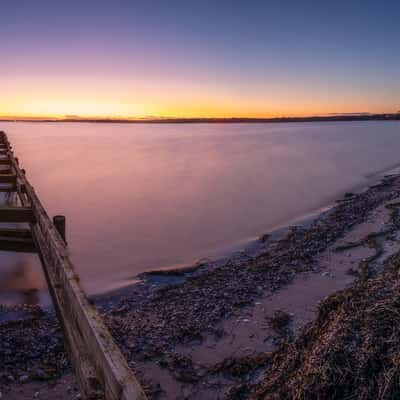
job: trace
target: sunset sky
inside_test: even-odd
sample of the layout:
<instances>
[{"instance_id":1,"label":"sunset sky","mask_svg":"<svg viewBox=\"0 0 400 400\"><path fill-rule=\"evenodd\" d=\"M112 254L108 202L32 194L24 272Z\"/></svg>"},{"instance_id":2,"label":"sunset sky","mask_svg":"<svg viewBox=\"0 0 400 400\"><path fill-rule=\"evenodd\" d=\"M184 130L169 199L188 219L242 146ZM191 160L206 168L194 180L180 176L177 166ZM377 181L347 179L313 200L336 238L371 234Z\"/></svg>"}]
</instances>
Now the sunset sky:
<instances>
[{"instance_id":1,"label":"sunset sky","mask_svg":"<svg viewBox=\"0 0 400 400\"><path fill-rule=\"evenodd\" d=\"M253 1L249 0L179 1L92 0L70 1L20 0L1 2L0 17L0 116L45 116L62 117L66 115L117 117L173 116L178 117L264 117L359 112L394 112L400 109L400 1Z\"/></svg>"}]
</instances>

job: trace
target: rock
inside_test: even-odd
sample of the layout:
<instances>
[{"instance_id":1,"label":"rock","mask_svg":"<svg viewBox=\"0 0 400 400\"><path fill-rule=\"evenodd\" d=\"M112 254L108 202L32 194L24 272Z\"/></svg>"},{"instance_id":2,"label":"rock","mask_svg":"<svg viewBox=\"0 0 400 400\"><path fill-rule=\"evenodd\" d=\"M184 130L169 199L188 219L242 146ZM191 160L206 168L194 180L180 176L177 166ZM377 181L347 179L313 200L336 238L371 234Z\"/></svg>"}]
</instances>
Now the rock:
<instances>
[{"instance_id":1,"label":"rock","mask_svg":"<svg viewBox=\"0 0 400 400\"><path fill-rule=\"evenodd\" d=\"M259 241L262 243L265 243L271 236L271 235L267 233L268 234L265 234L259 237Z\"/></svg>"},{"instance_id":2,"label":"rock","mask_svg":"<svg viewBox=\"0 0 400 400\"><path fill-rule=\"evenodd\" d=\"M28 381L29 380L29 376L27 375L23 375L19 377L19 382L24 383Z\"/></svg>"},{"instance_id":3,"label":"rock","mask_svg":"<svg viewBox=\"0 0 400 400\"><path fill-rule=\"evenodd\" d=\"M35 378L39 380L47 380L51 378L48 373L41 369L37 369L35 372Z\"/></svg>"}]
</instances>

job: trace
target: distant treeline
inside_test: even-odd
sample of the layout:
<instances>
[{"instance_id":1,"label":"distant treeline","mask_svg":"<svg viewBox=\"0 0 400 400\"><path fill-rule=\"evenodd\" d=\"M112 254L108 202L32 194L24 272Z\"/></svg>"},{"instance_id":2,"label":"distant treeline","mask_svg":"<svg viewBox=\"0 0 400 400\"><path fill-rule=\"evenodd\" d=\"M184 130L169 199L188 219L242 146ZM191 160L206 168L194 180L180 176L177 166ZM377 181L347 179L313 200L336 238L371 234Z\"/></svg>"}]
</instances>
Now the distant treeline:
<instances>
[{"instance_id":1,"label":"distant treeline","mask_svg":"<svg viewBox=\"0 0 400 400\"><path fill-rule=\"evenodd\" d=\"M56 119L24 118L2 118L0 121L47 122L79 122L102 123L277 123L300 122L313 122L346 121L367 121L400 120L400 111L399 113L383 114L346 114L322 116L298 117L285 117L263 118L248 118L244 117L232 118L156 118L130 119L100 118L99 119L71 118Z\"/></svg>"}]
</instances>

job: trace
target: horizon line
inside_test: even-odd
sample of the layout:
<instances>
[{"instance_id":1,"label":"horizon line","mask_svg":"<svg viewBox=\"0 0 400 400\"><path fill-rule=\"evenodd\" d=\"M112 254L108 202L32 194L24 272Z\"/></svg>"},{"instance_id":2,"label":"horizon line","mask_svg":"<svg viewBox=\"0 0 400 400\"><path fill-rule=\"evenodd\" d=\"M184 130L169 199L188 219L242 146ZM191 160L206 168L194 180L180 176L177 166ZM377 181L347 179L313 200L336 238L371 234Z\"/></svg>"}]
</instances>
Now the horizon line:
<instances>
[{"instance_id":1,"label":"horizon line","mask_svg":"<svg viewBox=\"0 0 400 400\"><path fill-rule=\"evenodd\" d=\"M71 122L114 123L183 123L214 123L255 122L292 122L335 121L374 120L400 120L400 110L396 112L384 113L356 112L357 113L331 113L318 115L300 116L253 117L244 117L240 116L234 117L177 117L173 116L169 117L158 116L138 117L84 117L76 115L67 115L62 117L42 116L0 116L0 122Z\"/></svg>"},{"instance_id":2,"label":"horizon line","mask_svg":"<svg viewBox=\"0 0 400 400\"><path fill-rule=\"evenodd\" d=\"M106 116L98 115L86 115L88 116L71 114L59 115L14 115L10 114L0 115L0 121L8 121L12 120L17 121L32 121L36 120L47 121L114 121L140 122L147 121L186 120L222 120L267 120L290 119L334 118L341 117L363 117L400 115L400 110L396 112L382 112L378 113L368 112L353 112L313 114L305 115L287 115L265 116L248 116L244 115L232 116L189 116L159 116L155 115L143 116L114 116L110 115Z\"/></svg>"}]
</instances>

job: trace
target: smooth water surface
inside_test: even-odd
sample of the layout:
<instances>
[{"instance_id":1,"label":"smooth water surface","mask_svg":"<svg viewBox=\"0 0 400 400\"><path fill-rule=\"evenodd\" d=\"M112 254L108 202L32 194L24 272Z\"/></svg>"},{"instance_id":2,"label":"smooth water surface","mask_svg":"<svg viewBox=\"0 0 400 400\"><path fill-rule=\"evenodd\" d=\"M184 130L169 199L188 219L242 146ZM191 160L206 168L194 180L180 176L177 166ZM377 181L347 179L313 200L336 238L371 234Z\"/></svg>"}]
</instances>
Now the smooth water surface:
<instances>
[{"instance_id":1,"label":"smooth water surface","mask_svg":"<svg viewBox=\"0 0 400 400\"><path fill-rule=\"evenodd\" d=\"M189 264L202 257L214 257L233 248L243 246L250 239L294 218L328 204L346 191L367 183L369 178L400 163L400 122L291 123L285 124L114 124L82 123L0 123L0 130L6 131L23 168L50 215L63 214L67 216L67 233L70 252L88 293L98 293L129 283L137 274L148 270ZM45 285L37 259L23 255L0 254L0 302L25 301L32 288L44 289Z\"/></svg>"}]
</instances>

